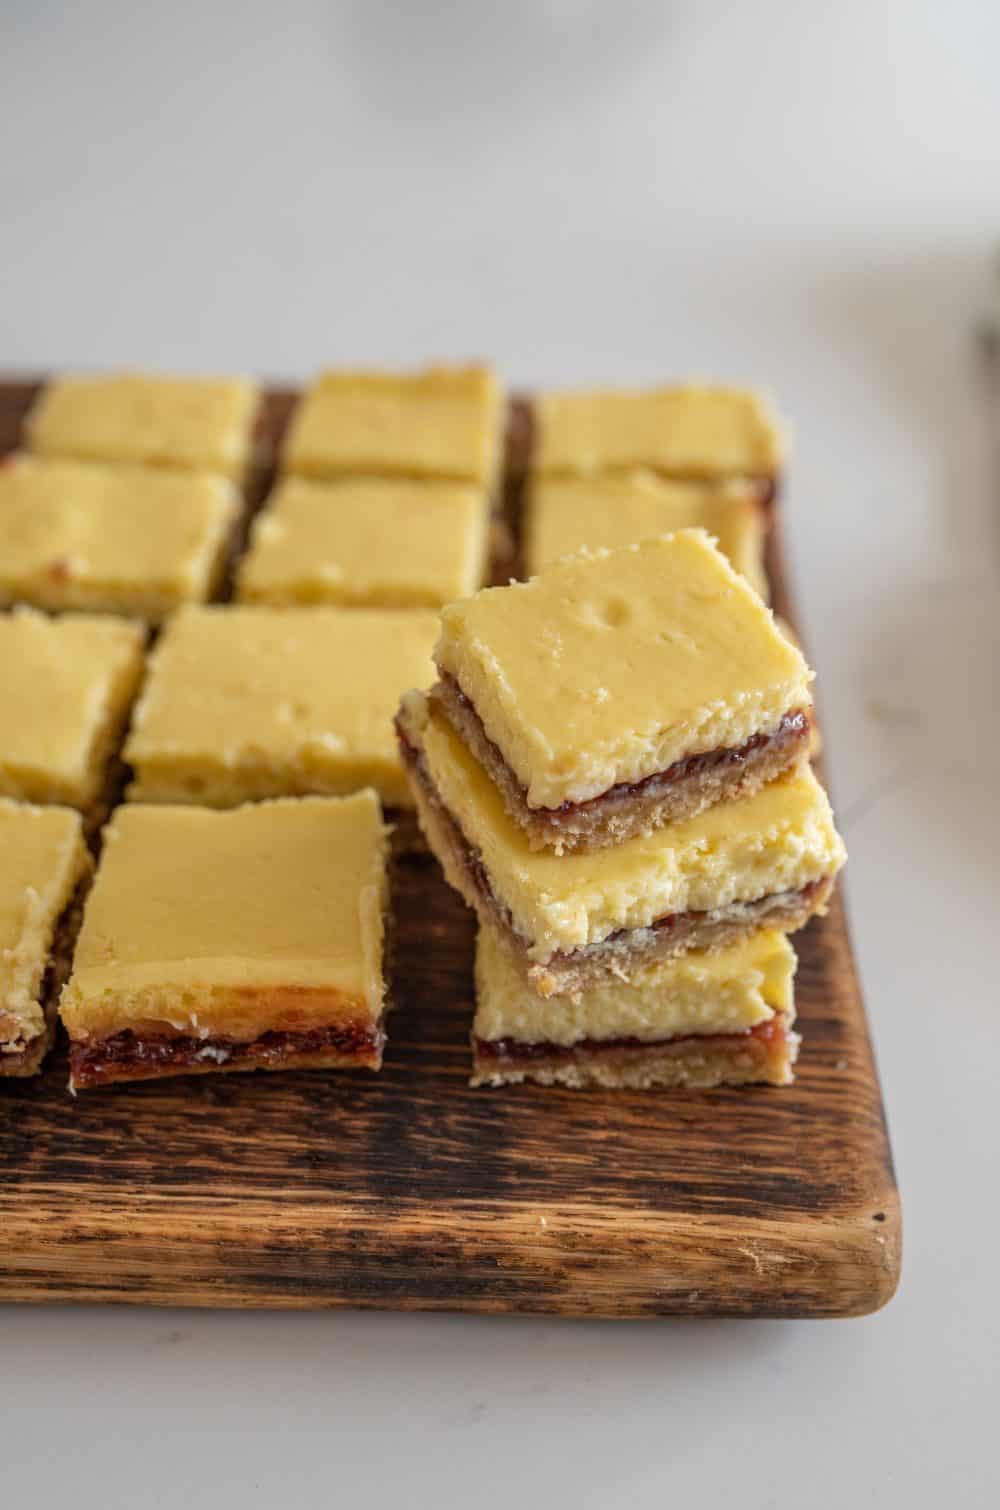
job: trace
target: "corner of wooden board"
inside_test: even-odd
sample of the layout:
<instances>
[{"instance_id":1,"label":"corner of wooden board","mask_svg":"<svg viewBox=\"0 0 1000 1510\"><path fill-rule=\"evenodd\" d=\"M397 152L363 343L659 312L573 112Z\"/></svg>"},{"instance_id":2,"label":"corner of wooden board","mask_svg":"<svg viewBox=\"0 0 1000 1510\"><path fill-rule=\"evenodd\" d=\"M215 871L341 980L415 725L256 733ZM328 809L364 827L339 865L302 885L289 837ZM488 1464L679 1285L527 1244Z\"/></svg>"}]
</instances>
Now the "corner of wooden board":
<instances>
[{"instance_id":1,"label":"corner of wooden board","mask_svg":"<svg viewBox=\"0 0 1000 1510\"><path fill-rule=\"evenodd\" d=\"M855 1294L855 1304L841 1313L844 1317L861 1317L875 1313L887 1305L895 1296L900 1282L902 1262L902 1216L898 1192L892 1187L877 1209L858 1215L854 1250L858 1279Z\"/></svg>"}]
</instances>

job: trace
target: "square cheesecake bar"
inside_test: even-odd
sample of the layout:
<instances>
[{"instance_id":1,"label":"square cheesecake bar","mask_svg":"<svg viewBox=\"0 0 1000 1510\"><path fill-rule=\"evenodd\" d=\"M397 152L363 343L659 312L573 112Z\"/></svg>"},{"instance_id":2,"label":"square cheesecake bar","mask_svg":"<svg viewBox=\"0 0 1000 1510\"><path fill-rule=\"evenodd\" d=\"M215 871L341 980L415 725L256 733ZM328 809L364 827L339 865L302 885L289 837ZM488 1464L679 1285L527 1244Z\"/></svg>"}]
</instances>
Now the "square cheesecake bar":
<instances>
[{"instance_id":1,"label":"square cheesecake bar","mask_svg":"<svg viewBox=\"0 0 1000 1510\"><path fill-rule=\"evenodd\" d=\"M138 463L153 466L220 473L231 478L242 478L251 459L253 425L260 397L257 385L245 379L186 378L123 373L94 376L65 376L51 381L42 391L25 420L25 445L38 455L115 463Z\"/></svg>"},{"instance_id":2,"label":"square cheesecake bar","mask_svg":"<svg viewBox=\"0 0 1000 1510\"><path fill-rule=\"evenodd\" d=\"M775 481L783 465L785 445L780 424L764 399L755 392L727 387L684 385L642 390L606 390L547 393L537 399L534 412L536 434L533 466L542 475L588 475L645 468L673 477L711 479L738 476L752 476Z\"/></svg>"},{"instance_id":3,"label":"square cheesecake bar","mask_svg":"<svg viewBox=\"0 0 1000 1510\"><path fill-rule=\"evenodd\" d=\"M283 456L283 469L290 474L322 479L351 475L369 475L463 481L491 490L497 480L502 454L504 419L503 392L495 374L489 366L437 366L410 373L334 370L323 372L306 392L293 416Z\"/></svg>"},{"instance_id":4,"label":"square cheesecake bar","mask_svg":"<svg viewBox=\"0 0 1000 1510\"><path fill-rule=\"evenodd\" d=\"M110 466L21 455L0 469L0 604L24 602L52 611L71 609L128 614L156 623L184 601L207 599L219 584L241 506L236 486L226 478L206 473L180 474L133 466Z\"/></svg>"},{"instance_id":5,"label":"square cheesecake bar","mask_svg":"<svg viewBox=\"0 0 1000 1510\"><path fill-rule=\"evenodd\" d=\"M0 1077L23 1077L37 1073L54 1038L58 992L68 973L80 898L90 867L79 814L64 808L31 806L0 798L0 1059Z\"/></svg>"},{"instance_id":6,"label":"square cheesecake bar","mask_svg":"<svg viewBox=\"0 0 1000 1510\"><path fill-rule=\"evenodd\" d=\"M289 478L280 483L271 502L254 524L250 549L239 572L238 596L242 601L286 605L319 603L390 608L436 607L476 591L483 581L487 544L487 501L481 488L460 483L354 478L325 483Z\"/></svg>"},{"instance_id":7,"label":"square cheesecake bar","mask_svg":"<svg viewBox=\"0 0 1000 1510\"><path fill-rule=\"evenodd\" d=\"M499 792L439 708L420 692L406 696L397 722L401 751L414 791L420 825L449 882L477 912L481 923L498 928L537 995L572 995L610 977L628 981L642 964L696 948L709 949L732 943L763 925L793 932L824 907L845 856L827 798L806 762L752 793L714 806L694 817L603 849L558 855L533 849L523 828L509 814Z\"/></svg>"},{"instance_id":8,"label":"square cheesecake bar","mask_svg":"<svg viewBox=\"0 0 1000 1510\"><path fill-rule=\"evenodd\" d=\"M114 783L114 757L143 673L145 630L135 623L98 616L68 615L54 619L26 607L0 617L0 794L38 804L57 803L80 809L91 828L101 821Z\"/></svg>"},{"instance_id":9,"label":"square cheesecake bar","mask_svg":"<svg viewBox=\"0 0 1000 1510\"><path fill-rule=\"evenodd\" d=\"M532 991L502 937L493 928L479 928L475 966L477 1001L473 1032L473 1085L497 1085L531 1081L549 1085L614 1088L697 1087L754 1083L787 1084L799 1049L793 992L796 956L784 933L762 928L728 947L712 952L695 951L642 965L627 984L612 978L587 988L571 1001L540 998Z\"/></svg>"},{"instance_id":10,"label":"square cheesecake bar","mask_svg":"<svg viewBox=\"0 0 1000 1510\"><path fill-rule=\"evenodd\" d=\"M706 529L735 569L746 578L762 597L768 598L768 586L763 564L764 518L759 485L745 480L694 482L663 479L648 471L635 471L621 475L586 478L538 478L531 487L527 503L525 539L525 573L531 577L561 557L585 549L613 549L679 529L695 527Z\"/></svg>"},{"instance_id":11,"label":"square cheesecake bar","mask_svg":"<svg viewBox=\"0 0 1000 1510\"><path fill-rule=\"evenodd\" d=\"M107 828L100 866L86 908L70 979L61 994L60 1013L69 1035L72 1089L180 1074L258 1069L380 1067L384 1042L385 992L382 969L384 917L387 906L387 836L376 795L370 789L349 797L276 800L219 813L200 808L127 806L118 809Z\"/></svg>"},{"instance_id":12,"label":"square cheesecake bar","mask_svg":"<svg viewBox=\"0 0 1000 1510\"><path fill-rule=\"evenodd\" d=\"M387 805L411 806L391 724L403 690L429 677L438 617L432 612L325 608L185 607L170 620L150 658L149 678L136 710L124 756L136 774L127 796L141 802L192 803L222 808L272 797L312 794L341 795L373 785Z\"/></svg>"},{"instance_id":13,"label":"square cheesecake bar","mask_svg":"<svg viewBox=\"0 0 1000 1510\"><path fill-rule=\"evenodd\" d=\"M609 845L694 816L719 800L748 794L806 757L809 741L812 674L799 651L780 633L764 603L701 530L684 530L612 551L585 552L557 561L528 582L490 589L444 608L435 658L441 677L431 696L499 789L510 816L522 827L531 846L563 852Z\"/></svg>"}]
</instances>

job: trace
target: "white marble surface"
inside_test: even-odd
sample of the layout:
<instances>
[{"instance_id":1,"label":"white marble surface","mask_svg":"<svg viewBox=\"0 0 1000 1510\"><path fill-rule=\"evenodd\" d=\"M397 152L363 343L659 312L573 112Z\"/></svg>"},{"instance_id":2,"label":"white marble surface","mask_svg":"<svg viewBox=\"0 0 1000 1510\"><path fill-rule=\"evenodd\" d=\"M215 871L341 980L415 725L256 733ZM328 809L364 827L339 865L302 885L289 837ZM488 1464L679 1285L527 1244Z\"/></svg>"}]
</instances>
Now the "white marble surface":
<instances>
[{"instance_id":1,"label":"white marble surface","mask_svg":"<svg viewBox=\"0 0 1000 1510\"><path fill-rule=\"evenodd\" d=\"M563 383L687 373L765 379L794 419L798 448L789 502L794 571L821 683L836 795L852 853L847 885L890 1115L907 1220L903 1287L886 1312L858 1322L598 1324L346 1314L287 1315L0 1309L0 1430L3 1503L207 1507L424 1504L725 1505L996 1505L1000 1489L994 1440L1000 1311L997 1276L1000 803L1000 471L990 468L988 414L969 339L1000 230L1000 14L993 4L787 3L404 3L115 6L23 1L0 10L0 360L6 368L125 363L301 376L327 360L492 354L515 381Z\"/></svg>"}]
</instances>

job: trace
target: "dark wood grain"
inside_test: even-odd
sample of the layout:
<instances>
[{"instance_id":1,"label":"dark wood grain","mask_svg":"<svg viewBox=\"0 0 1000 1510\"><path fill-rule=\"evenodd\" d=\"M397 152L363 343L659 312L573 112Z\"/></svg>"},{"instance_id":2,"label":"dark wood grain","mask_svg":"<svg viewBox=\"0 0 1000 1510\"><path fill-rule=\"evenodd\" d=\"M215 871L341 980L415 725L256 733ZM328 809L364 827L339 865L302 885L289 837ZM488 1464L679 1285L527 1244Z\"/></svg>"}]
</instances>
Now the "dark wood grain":
<instances>
[{"instance_id":1,"label":"dark wood grain","mask_svg":"<svg viewBox=\"0 0 1000 1510\"><path fill-rule=\"evenodd\" d=\"M900 1215L880 1096L841 902L799 937L798 1003L804 1041L797 1082L790 1088L622 1094L519 1087L495 1092L468 1089L473 921L427 856L406 854L396 861L397 940L389 1046L381 1075L304 1073L174 1080L69 1097L63 1047L36 1081L0 1081L0 1299L112 1301L235 1307L361 1306L611 1316L690 1314L819 1317L863 1314L887 1302L896 1287L900 1260ZM0 450L13 446L31 385L0 385ZM769 550L777 608L790 614L777 537ZM261 435L273 445L289 409L285 394L269 408Z\"/></svg>"}]
</instances>

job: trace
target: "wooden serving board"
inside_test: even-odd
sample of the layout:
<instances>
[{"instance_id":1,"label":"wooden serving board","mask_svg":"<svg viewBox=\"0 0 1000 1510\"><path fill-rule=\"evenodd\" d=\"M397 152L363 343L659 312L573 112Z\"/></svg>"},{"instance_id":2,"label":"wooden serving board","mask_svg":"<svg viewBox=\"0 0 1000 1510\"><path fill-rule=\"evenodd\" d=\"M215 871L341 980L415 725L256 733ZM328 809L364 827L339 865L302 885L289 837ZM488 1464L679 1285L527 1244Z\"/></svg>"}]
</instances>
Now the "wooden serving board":
<instances>
[{"instance_id":1,"label":"wooden serving board","mask_svg":"<svg viewBox=\"0 0 1000 1510\"><path fill-rule=\"evenodd\" d=\"M65 1053L58 1049L36 1081L0 1081L0 1300L105 1301L231 1307L358 1306L628 1317L679 1314L809 1317L858 1315L884 1305L896 1288L900 1259L900 1214L879 1089L841 901L796 938L802 1053L794 1086L669 1093L580 1092L532 1087L472 1091L468 1086L473 920L428 856L398 860L394 897L398 928L389 1047L382 1073L300 1073L180 1079L68 1096ZM32 386L0 384L0 451L13 447ZM778 541L772 537L769 565L777 610L791 617ZM265 427L274 434L287 412L287 395L274 396Z\"/></svg>"}]
</instances>

